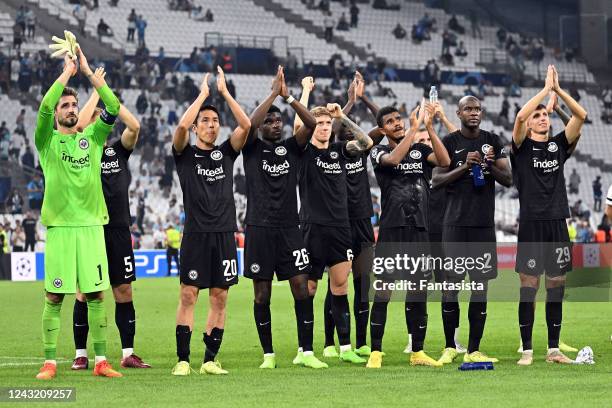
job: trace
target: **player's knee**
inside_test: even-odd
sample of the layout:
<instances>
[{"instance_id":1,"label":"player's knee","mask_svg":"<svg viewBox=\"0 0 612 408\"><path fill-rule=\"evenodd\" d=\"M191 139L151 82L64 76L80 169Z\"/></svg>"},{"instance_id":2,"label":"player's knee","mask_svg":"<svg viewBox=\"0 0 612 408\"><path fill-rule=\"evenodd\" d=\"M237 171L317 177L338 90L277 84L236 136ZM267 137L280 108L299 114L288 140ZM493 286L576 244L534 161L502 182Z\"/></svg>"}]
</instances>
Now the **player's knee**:
<instances>
[{"instance_id":1,"label":"player's knee","mask_svg":"<svg viewBox=\"0 0 612 408\"><path fill-rule=\"evenodd\" d=\"M211 291L209 298L210 306L212 310L217 312L225 310L227 299L227 290L219 291Z\"/></svg>"},{"instance_id":2,"label":"player's knee","mask_svg":"<svg viewBox=\"0 0 612 408\"><path fill-rule=\"evenodd\" d=\"M308 282L308 292L309 296L314 297L316 294L318 285L318 281L310 280Z\"/></svg>"},{"instance_id":3,"label":"player's knee","mask_svg":"<svg viewBox=\"0 0 612 408\"><path fill-rule=\"evenodd\" d=\"M299 300L306 299L309 295L308 281L302 274L293 278L289 280L291 289L294 299Z\"/></svg>"},{"instance_id":4,"label":"player's knee","mask_svg":"<svg viewBox=\"0 0 612 408\"><path fill-rule=\"evenodd\" d=\"M539 282L540 280L538 276L534 276L523 273L519 274L520 279L521 287L539 288Z\"/></svg>"},{"instance_id":5,"label":"player's knee","mask_svg":"<svg viewBox=\"0 0 612 408\"><path fill-rule=\"evenodd\" d=\"M62 303L64 296L64 294L52 293L47 292L46 294L46 298L51 302L57 304Z\"/></svg>"},{"instance_id":6,"label":"player's knee","mask_svg":"<svg viewBox=\"0 0 612 408\"><path fill-rule=\"evenodd\" d=\"M197 298L197 292L193 290L190 289L192 288L183 288L181 291L180 298L180 302L182 307L192 307L196 304Z\"/></svg>"},{"instance_id":7,"label":"player's knee","mask_svg":"<svg viewBox=\"0 0 612 408\"><path fill-rule=\"evenodd\" d=\"M93 293L89 293L85 294L86 300L103 300L104 298L103 292L91 292Z\"/></svg>"},{"instance_id":8,"label":"player's knee","mask_svg":"<svg viewBox=\"0 0 612 408\"><path fill-rule=\"evenodd\" d=\"M122 303L128 302L132 301L132 286L129 284L120 284L122 285L115 286L112 288L114 297L117 302Z\"/></svg>"},{"instance_id":9,"label":"player's knee","mask_svg":"<svg viewBox=\"0 0 612 408\"><path fill-rule=\"evenodd\" d=\"M79 291L78 291L75 296L77 301L82 302L86 302L86 296Z\"/></svg>"}]
</instances>

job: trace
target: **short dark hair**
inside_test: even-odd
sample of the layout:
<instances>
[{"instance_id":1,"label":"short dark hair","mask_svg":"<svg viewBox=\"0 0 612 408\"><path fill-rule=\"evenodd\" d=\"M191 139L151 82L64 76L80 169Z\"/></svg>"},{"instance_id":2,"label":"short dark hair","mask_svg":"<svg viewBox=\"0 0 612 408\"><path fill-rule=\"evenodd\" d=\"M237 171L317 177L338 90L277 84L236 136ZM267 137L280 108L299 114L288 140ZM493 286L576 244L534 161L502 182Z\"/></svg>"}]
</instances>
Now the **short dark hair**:
<instances>
[{"instance_id":1,"label":"short dark hair","mask_svg":"<svg viewBox=\"0 0 612 408\"><path fill-rule=\"evenodd\" d=\"M546 110L548 108L543 104L538 104L534 111L535 113L535 111L544 110L542 109Z\"/></svg>"},{"instance_id":2,"label":"short dark hair","mask_svg":"<svg viewBox=\"0 0 612 408\"><path fill-rule=\"evenodd\" d=\"M199 111L198 112L194 121L194 125L196 124L199 116L201 112L208 110L210 110L216 113L218 118L220 118L219 112L217 108L214 106L209 104L205 104L201 106Z\"/></svg>"},{"instance_id":3,"label":"short dark hair","mask_svg":"<svg viewBox=\"0 0 612 408\"><path fill-rule=\"evenodd\" d=\"M78 104L78 94L77 90L71 87L65 87L63 90L61 95L60 98L61 100L61 97L70 96L74 96L77 101ZM59 100L58 103L59 105ZM57 103L56 106L57 108Z\"/></svg>"},{"instance_id":4,"label":"short dark hair","mask_svg":"<svg viewBox=\"0 0 612 408\"><path fill-rule=\"evenodd\" d=\"M383 117L386 115L397 112L399 113L399 111L396 107L392 106L385 106L379 110L376 116L376 122L378 126L378 127L382 128L383 126Z\"/></svg>"},{"instance_id":5,"label":"short dark hair","mask_svg":"<svg viewBox=\"0 0 612 408\"><path fill-rule=\"evenodd\" d=\"M281 113L280 109L276 106L275 105L271 105L267 112L268 114L275 113Z\"/></svg>"}]
</instances>

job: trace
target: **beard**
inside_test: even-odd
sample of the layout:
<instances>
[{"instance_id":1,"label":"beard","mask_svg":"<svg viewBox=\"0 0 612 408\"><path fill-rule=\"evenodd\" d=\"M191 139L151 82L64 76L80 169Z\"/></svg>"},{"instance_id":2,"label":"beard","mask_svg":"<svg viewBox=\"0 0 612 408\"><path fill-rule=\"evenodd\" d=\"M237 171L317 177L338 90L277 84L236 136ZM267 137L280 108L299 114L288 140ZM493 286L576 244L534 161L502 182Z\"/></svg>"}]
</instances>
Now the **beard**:
<instances>
[{"instance_id":1,"label":"beard","mask_svg":"<svg viewBox=\"0 0 612 408\"><path fill-rule=\"evenodd\" d=\"M58 120L58 124L64 127L70 128L76 125L78 121L78 117L74 116L70 116L72 117L63 118L59 118Z\"/></svg>"}]
</instances>

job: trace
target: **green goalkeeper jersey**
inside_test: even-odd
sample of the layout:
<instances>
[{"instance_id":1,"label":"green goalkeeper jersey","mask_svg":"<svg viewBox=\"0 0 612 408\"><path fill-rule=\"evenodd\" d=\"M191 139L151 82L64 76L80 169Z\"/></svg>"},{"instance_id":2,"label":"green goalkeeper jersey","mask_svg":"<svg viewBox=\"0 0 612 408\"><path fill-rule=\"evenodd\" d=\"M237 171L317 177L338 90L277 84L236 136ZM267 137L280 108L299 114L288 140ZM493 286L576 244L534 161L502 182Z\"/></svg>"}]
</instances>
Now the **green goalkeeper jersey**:
<instances>
[{"instance_id":1,"label":"green goalkeeper jersey","mask_svg":"<svg viewBox=\"0 0 612 408\"><path fill-rule=\"evenodd\" d=\"M63 134L54 129L54 109L60 98L64 87L60 82L55 82L44 97L39 110L35 134L35 144L38 151L45 179L45 187L43 204L41 212L41 222L47 226L93 226L108 224L109 218L102 189L101 174L101 160L105 142L114 125L105 123L100 117L81 132L70 134ZM104 85L97 90L106 107L107 112L111 115L117 115L119 110L119 102L108 86Z\"/></svg>"}]
</instances>

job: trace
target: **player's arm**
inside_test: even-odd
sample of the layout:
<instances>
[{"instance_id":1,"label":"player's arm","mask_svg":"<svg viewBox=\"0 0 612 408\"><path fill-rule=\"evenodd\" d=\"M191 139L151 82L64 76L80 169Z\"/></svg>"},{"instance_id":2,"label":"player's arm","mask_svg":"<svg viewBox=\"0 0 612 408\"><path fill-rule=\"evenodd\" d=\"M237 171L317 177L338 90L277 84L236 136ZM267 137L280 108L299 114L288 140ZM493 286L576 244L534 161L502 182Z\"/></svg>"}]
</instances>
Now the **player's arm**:
<instances>
[{"instance_id":1,"label":"player's arm","mask_svg":"<svg viewBox=\"0 0 612 408\"><path fill-rule=\"evenodd\" d=\"M556 68L553 67L554 76L553 85L553 90L569 108L572 114L571 118L565 127L565 135L570 146L577 138L580 135L581 129L586 119L587 111L568 93L559 86L558 75Z\"/></svg>"},{"instance_id":2,"label":"player's arm","mask_svg":"<svg viewBox=\"0 0 612 408\"><path fill-rule=\"evenodd\" d=\"M303 106L307 108L310 94L314 87L314 79L311 77L306 77L301 80L302 88L302 93L299 101ZM296 115L294 121L294 134L296 134L300 127L302 127L303 123L299 115Z\"/></svg>"},{"instance_id":3,"label":"player's arm","mask_svg":"<svg viewBox=\"0 0 612 408\"><path fill-rule=\"evenodd\" d=\"M553 89L554 73L552 65L549 64L544 88L528 101L519 111L515 120L512 137L514 144L517 148L520 147L527 135L527 121L529 117L542 102L548 94Z\"/></svg>"},{"instance_id":4,"label":"player's arm","mask_svg":"<svg viewBox=\"0 0 612 408\"><path fill-rule=\"evenodd\" d=\"M86 58L80 47L78 47L77 52L79 59L80 71L87 77L91 84L96 90L105 106L104 110L101 115L101 119L106 123L110 122L112 124L118 114L120 106L120 102L105 81L104 75L95 75L91 68L89 66Z\"/></svg>"},{"instance_id":5,"label":"player's arm","mask_svg":"<svg viewBox=\"0 0 612 408\"><path fill-rule=\"evenodd\" d=\"M100 98L97 92L93 91L90 96L84 107L80 110L79 114L79 118L76 127L78 132L82 132L84 128L90 124L96 108ZM104 69L102 67L98 67L94 73L94 75L105 75Z\"/></svg>"},{"instance_id":6,"label":"player's arm","mask_svg":"<svg viewBox=\"0 0 612 408\"><path fill-rule=\"evenodd\" d=\"M513 181L512 176L512 172L510 166L509 161L507 157L500 157L496 158L495 149L494 147L490 147L485 157L487 163L492 176L497 182L506 187L510 187ZM501 145L496 147L501 150L502 146Z\"/></svg>"},{"instance_id":7,"label":"player's arm","mask_svg":"<svg viewBox=\"0 0 612 408\"><path fill-rule=\"evenodd\" d=\"M358 72L356 72L357 86L356 90L356 94L357 98L361 100L366 106L375 119L380 109L378 105L373 102L365 93L365 81L362 75Z\"/></svg>"},{"instance_id":8,"label":"player's arm","mask_svg":"<svg viewBox=\"0 0 612 408\"><path fill-rule=\"evenodd\" d=\"M347 153L354 154L370 149L373 145L373 141L363 129L345 115L338 104L328 104L327 109L330 113L333 120L338 120L354 135L355 139L347 143L346 147Z\"/></svg>"},{"instance_id":9,"label":"player's arm","mask_svg":"<svg viewBox=\"0 0 612 408\"><path fill-rule=\"evenodd\" d=\"M217 66L217 88L219 93L224 98L232 113L238 125L231 134L229 139L232 147L236 152L239 152L245 144L251 126L251 122L248 116L229 92L227 88L224 73L220 66Z\"/></svg>"},{"instance_id":10,"label":"player's arm","mask_svg":"<svg viewBox=\"0 0 612 408\"><path fill-rule=\"evenodd\" d=\"M605 213L608 218L608 219L612 224L612 186L610 186L607 194L606 201L606 206Z\"/></svg>"},{"instance_id":11,"label":"player's arm","mask_svg":"<svg viewBox=\"0 0 612 408\"><path fill-rule=\"evenodd\" d=\"M347 91L347 102L343 108L342 109L342 113L345 115L349 115L354 106L356 102L357 94L356 96L357 78L356 76L351 82Z\"/></svg>"},{"instance_id":12,"label":"player's arm","mask_svg":"<svg viewBox=\"0 0 612 408\"><path fill-rule=\"evenodd\" d=\"M296 113L296 117L300 119L303 124L294 134L297 145L302 148L308 144L311 138L316 125L316 119L307 108L307 107L290 95L284 77L284 72L281 72L281 85L280 96L290 103L290 105Z\"/></svg>"},{"instance_id":13,"label":"player's arm","mask_svg":"<svg viewBox=\"0 0 612 408\"><path fill-rule=\"evenodd\" d=\"M181 118L177 126L173 135L173 146L176 152L180 154L186 147L189 141L189 129L194 123L197 117L199 111L204 102L209 95L209 89L208 82L210 74L206 73L204 77L203 81L200 87L200 93L193 103L190 105Z\"/></svg>"},{"instance_id":14,"label":"player's arm","mask_svg":"<svg viewBox=\"0 0 612 408\"><path fill-rule=\"evenodd\" d=\"M378 162L381 166L390 167L394 167L398 165L408 152L414 140L414 138L418 130L424 119L424 109L420 109L420 104L412 112L410 116L410 128L402 140L391 152L383 154L378 160Z\"/></svg>"},{"instance_id":15,"label":"player's arm","mask_svg":"<svg viewBox=\"0 0 612 408\"><path fill-rule=\"evenodd\" d=\"M64 67L62 72L44 96L38 111L35 133L35 146L39 151L46 146L50 138L54 128L54 110L61 97L61 95L71 76L75 75L77 71L76 63L67 55L64 55Z\"/></svg>"},{"instance_id":16,"label":"player's arm","mask_svg":"<svg viewBox=\"0 0 612 408\"><path fill-rule=\"evenodd\" d=\"M551 92L551 94L547 106L547 110L550 115L554 111L559 117L562 121L565 127L571 119L571 116L566 113L558 104L558 97L555 92ZM581 134L579 134L572 144L571 142L567 152L570 156L574 151L580 138Z\"/></svg>"},{"instance_id":17,"label":"player's arm","mask_svg":"<svg viewBox=\"0 0 612 408\"><path fill-rule=\"evenodd\" d=\"M440 120L444 126L447 130L448 133L452 133L458 130L457 126L455 126L455 124L450 121L446 115L441 103L440 102L436 102L434 106L435 106L435 114Z\"/></svg>"},{"instance_id":18,"label":"player's arm","mask_svg":"<svg viewBox=\"0 0 612 408\"><path fill-rule=\"evenodd\" d=\"M119 111L119 119L126 125L126 129L123 132L121 136L121 142L123 147L127 150L133 150L137 142L140 130L140 123L136 117L122 104Z\"/></svg>"},{"instance_id":19,"label":"player's arm","mask_svg":"<svg viewBox=\"0 0 612 408\"><path fill-rule=\"evenodd\" d=\"M446 167L450 166L450 158L448 152L445 147L434 128L433 123L433 119L436 114L436 105L427 103L425 107L425 115L424 122L432 144L433 151L427 158L428 162L433 165L438 166Z\"/></svg>"}]
</instances>

